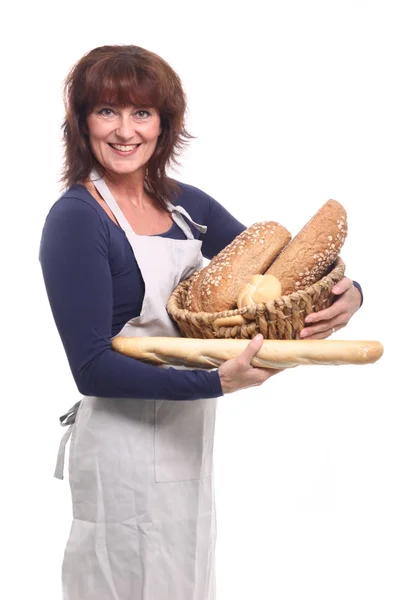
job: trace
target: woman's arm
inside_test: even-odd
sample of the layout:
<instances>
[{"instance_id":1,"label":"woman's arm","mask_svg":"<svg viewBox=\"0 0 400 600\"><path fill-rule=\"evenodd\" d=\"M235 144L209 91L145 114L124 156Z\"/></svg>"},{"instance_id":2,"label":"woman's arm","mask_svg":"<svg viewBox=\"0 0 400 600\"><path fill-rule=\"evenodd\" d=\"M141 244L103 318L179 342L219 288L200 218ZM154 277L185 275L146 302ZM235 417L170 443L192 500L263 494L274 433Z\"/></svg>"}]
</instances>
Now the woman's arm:
<instances>
[{"instance_id":1,"label":"woman's arm","mask_svg":"<svg viewBox=\"0 0 400 600\"><path fill-rule=\"evenodd\" d=\"M50 211L43 230L40 251L40 260L47 292L52 311L77 387L82 394L106 397L153 399L192 400L223 395L217 371L164 369L149 365L114 352L111 347L113 298L112 291L112 280L108 256L109 246L108 231L94 208L81 200L69 197L60 199Z\"/></svg>"},{"instance_id":2,"label":"woman's arm","mask_svg":"<svg viewBox=\"0 0 400 600\"><path fill-rule=\"evenodd\" d=\"M204 236L202 251L205 258L212 258L227 246L236 237L246 229L246 225L242 224L219 203L215 200L211 199L209 206L207 221L207 232Z\"/></svg>"}]
</instances>

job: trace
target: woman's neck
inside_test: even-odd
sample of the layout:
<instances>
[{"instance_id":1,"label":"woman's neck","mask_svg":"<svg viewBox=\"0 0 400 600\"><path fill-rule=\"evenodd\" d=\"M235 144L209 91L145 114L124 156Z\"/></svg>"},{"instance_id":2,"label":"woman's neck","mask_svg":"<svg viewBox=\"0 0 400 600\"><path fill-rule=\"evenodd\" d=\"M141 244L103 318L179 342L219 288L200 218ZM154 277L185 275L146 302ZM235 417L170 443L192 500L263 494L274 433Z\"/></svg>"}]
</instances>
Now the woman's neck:
<instances>
[{"instance_id":1,"label":"woman's neck","mask_svg":"<svg viewBox=\"0 0 400 600\"><path fill-rule=\"evenodd\" d=\"M138 171L134 173L126 175L116 175L112 173L107 173L104 175L104 179L108 186L112 195L113 195L121 207L126 206L137 208L144 208L149 202L152 202L150 196L145 192L144 185L144 172Z\"/></svg>"}]
</instances>

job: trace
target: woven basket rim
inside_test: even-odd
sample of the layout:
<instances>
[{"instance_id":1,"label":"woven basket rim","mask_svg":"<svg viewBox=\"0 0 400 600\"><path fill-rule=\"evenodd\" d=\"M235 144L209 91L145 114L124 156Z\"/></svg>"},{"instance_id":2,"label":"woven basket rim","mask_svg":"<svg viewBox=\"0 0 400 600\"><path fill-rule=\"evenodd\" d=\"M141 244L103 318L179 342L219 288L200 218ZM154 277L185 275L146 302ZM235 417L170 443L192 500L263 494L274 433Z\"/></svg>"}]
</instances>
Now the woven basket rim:
<instances>
[{"instance_id":1,"label":"woven basket rim","mask_svg":"<svg viewBox=\"0 0 400 600\"><path fill-rule=\"evenodd\" d=\"M196 275L197 272L192 274L188 279L181 282L176 286L169 299L167 304L168 312L172 315L174 319L185 318L199 320L203 318L209 320L220 318L246 314L250 310L260 312L274 306L290 305L292 301L295 301L303 297L307 297L313 294L318 287L329 286L331 282L334 271L340 267L345 269L345 263L339 255L331 266L331 270L322 278L313 284L302 290L299 290L286 295L280 296L267 302L259 303L255 305L215 312L210 312L202 311L196 312L176 306L178 296L184 287L188 287L192 278Z\"/></svg>"}]
</instances>

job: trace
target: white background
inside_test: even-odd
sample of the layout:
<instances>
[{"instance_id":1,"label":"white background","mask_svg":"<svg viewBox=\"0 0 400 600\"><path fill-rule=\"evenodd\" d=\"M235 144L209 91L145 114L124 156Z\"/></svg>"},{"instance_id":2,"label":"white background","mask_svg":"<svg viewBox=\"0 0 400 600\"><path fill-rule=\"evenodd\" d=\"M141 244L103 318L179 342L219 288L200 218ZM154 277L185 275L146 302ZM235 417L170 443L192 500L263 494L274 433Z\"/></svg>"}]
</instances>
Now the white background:
<instances>
[{"instance_id":1,"label":"white background","mask_svg":"<svg viewBox=\"0 0 400 600\"><path fill-rule=\"evenodd\" d=\"M61 163L62 80L73 63L96 45L123 43L140 45L162 55L181 76L189 101L188 127L196 137L175 176L207 191L247 225L258 220L278 220L295 234L328 198L338 199L348 211L349 232L342 254L348 274L364 286L365 303L346 329L334 335L338 339L376 339L386 348L382 359L372 366L302 367L282 373L260 388L225 397L220 401L216 434L216 481L218 524L218 600L252 599L257 600L400 600L400 528L398 346L398 222L395 213L399 199L399 93L400 23L395 10L398 2L372 1L188 2L91 1L83 2L23 3L7 11L2 41L2 223L3 333L5 345L2 404L2 523L0 536L3 552L0 596L9 600L27 598L60 599L60 568L71 517L68 483L51 479L59 440L58 416L79 399L51 316L37 258L41 230L47 212L60 193L58 182Z\"/></svg>"}]
</instances>

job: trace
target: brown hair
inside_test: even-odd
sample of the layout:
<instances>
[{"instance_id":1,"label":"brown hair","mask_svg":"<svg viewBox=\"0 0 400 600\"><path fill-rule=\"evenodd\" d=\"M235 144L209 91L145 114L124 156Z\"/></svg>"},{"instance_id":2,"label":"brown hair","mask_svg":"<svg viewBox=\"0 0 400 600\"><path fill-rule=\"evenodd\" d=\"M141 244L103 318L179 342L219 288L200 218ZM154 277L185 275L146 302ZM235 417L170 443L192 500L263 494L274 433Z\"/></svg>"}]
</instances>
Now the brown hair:
<instances>
[{"instance_id":1,"label":"brown hair","mask_svg":"<svg viewBox=\"0 0 400 600\"><path fill-rule=\"evenodd\" d=\"M186 98L180 79L167 62L157 55L140 47L128 45L114 45L95 48L81 58L73 67L66 78L64 86L64 99L66 115L62 126L65 151L64 172L61 180L67 188L80 181L86 180L94 166L103 176L104 170L91 151L85 131L87 115L100 103L112 103L122 106L132 105L153 107L159 111L162 129L155 151L148 162L145 180L145 189L162 203L166 200L171 200L177 188L176 182L165 175L168 164L178 164L178 156L192 136L187 132L184 122L186 107Z\"/></svg>"}]
</instances>

